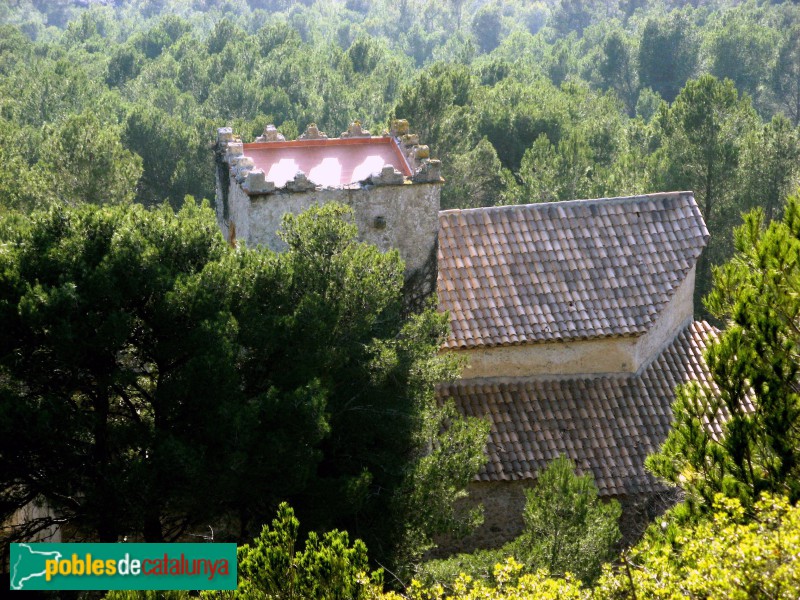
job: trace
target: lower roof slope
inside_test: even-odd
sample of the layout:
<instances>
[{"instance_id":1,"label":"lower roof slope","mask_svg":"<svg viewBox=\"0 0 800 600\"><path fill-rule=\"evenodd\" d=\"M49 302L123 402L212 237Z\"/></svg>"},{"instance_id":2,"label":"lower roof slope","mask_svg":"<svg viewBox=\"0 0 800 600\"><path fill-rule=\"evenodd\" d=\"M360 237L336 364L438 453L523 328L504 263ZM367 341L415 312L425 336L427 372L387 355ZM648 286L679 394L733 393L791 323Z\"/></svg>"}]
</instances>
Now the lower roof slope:
<instances>
[{"instance_id":1,"label":"lower roof slope","mask_svg":"<svg viewBox=\"0 0 800 600\"><path fill-rule=\"evenodd\" d=\"M638 374L568 379L523 378L512 380L482 379L463 380L441 385L437 394L442 398L452 397L460 411L465 415L489 418L492 424L487 447L488 461L477 477L482 481L533 479L552 459L563 453L575 461L580 472L592 472L601 495L612 496L645 493L660 490L665 487L644 469L645 458L656 450L665 439L672 421L672 406L675 386L691 380L711 381L702 356L709 340L717 331L705 322L693 322L646 368Z\"/></svg>"},{"instance_id":2,"label":"lower roof slope","mask_svg":"<svg viewBox=\"0 0 800 600\"><path fill-rule=\"evenodd\" d=\"M639 335L645 333L696 262L709 236L699 209L691 192L674 192L644 196L440 211L438 292L442 309L450 311L452 332L445 344L446 349L455 349L612 336Z\"/></svg>"}]
</instances>

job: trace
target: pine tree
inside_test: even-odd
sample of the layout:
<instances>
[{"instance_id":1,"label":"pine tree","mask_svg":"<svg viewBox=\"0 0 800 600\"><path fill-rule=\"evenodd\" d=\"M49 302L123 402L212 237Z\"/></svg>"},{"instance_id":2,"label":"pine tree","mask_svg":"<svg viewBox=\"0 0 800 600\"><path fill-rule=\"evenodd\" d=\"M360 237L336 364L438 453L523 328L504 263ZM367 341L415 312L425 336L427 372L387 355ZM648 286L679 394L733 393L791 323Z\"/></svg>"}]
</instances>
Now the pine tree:
<instances>
[{"instance_id":1,"label":"pine tree","mask_svg":"<svg viewBox=\"0 0 800 600\"><path fill-rule=\"evenodd\" d=\"M796 196L788 199L783 220L765 225L765 217L760 210L749 213L735 235L736 254L730 262L715 270L715 286L705 303L712 314L727 323L726 329L710 346L706 358L712 379L710 385L696 382L679 388L674 406L675 419L672 431L659 452L648 459L648 467L656 474L684 488L689 494L690 505L702 511L711 508L716 492L738 499L749 510L763 491L785 495L794 503L800 498L800 398L798 385L800 341L800 199Z\"/></svg>"}]
</instances>

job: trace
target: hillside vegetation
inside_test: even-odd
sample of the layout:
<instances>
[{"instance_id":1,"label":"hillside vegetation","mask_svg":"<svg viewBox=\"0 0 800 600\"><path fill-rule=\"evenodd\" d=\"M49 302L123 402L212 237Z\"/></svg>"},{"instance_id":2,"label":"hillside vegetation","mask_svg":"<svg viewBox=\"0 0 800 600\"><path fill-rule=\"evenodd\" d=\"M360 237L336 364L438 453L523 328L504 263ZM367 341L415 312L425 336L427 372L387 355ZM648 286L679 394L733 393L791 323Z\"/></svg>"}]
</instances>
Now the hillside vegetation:
<instances>
[{"instance_id":1,"label":"hillside vegetation","mask_svg":"<svg viewBox=\"0 0 800 600\"><path fill-rule=\"evenodd\" d=\"M312 122L335 136L356 118L375 133L384 130L393 115L406 118L444 164L443 208L611 196L680 189L693 189L713 237L699 271L698 296L709 290L711 266L732 255L731 231L742 211L760 205L771 219L779 213L783 198L798 183L800 100L800 8L792 3L591 1L523 2L404 0L400 1L158 0L92 2L23 0L0 6L0 158L0 190L4 191L3 209L34 207L54 197L69 201L79 196L90 202L136 200L150 206L168 200L177 210L186 196L213 197L210 143L215 127L229 125L250 141L270 122L292 138Z\"/></svg>"},{"instance_id":2,"label":"hillside vegetation","mask_svg":"<svg viewBox=\"0 0 800 600\"><path fill-rule=\"evenodd\" d=\"M0 3L0 510L3 519L34 498L48 498L78 528L108 542L129 533L151 541L176 539L213 519L225 523L227 539L256 541L239 549L245 584L237 597L408 598L794 598L798 596L800 461L799 335L800 200L792 197L800 182L800 6L790 2L590 0L305 0L16 0ZM360 245L342 207L333 206L283 222L289 253L232 249L222 241L206 199L214 199L213 141L217 127L229 126L250 142L270 123L293 139L311 123L335 137L356 120L378 134L395 118L406 118L443 165L442 209L692 190L712 235L697 268L697 312L725 329L708 356L715 385L679 389L673 432L647 466L687 492L687 500L651 528L638 546L602 567L616 538L614 504L596 506L591 481L575 482L561 464L563 489L579 490L564 513L591 506L599 542L589 558L581 553L586 518L569 523L572 538L562 561L542 531L556 502L531 500L524 537L496 553L458 558L479 578L459 577L451 562L420 564L436 533L459 533L480 520L453 507L480 466L486 426L435 402L434 385L456 373L454 363L438 354L446 322L432 307L410 318L401 309L402 265L397 255ZM729 424L714 438L701 425L723 415Z\"/></svg>"}]
</instances>

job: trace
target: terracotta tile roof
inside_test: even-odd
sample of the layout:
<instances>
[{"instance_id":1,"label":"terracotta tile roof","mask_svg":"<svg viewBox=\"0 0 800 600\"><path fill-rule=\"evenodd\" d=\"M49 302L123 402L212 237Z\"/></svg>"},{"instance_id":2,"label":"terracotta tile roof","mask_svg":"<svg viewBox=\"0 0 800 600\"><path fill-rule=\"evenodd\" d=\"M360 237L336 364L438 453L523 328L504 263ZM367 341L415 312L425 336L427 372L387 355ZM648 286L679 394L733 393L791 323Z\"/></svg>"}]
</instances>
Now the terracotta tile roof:
<instances>
[{"instance_id":1,"label":"terracotta tile roof","mask_svg":"<svg viewBox=\"0 0 800 600\"><path fill-rule=\"evenodd\" d=\"M718 332L706 322L694 322L681 332L653 363L638 374L575 379L527 378L516 380L479 379L463 380L439 386L439 398L452 397L462 414L489 418L492 426L487 447L488 461L477 477L483 481L531 479L559 454L566 454L575 462L579 470L593 474L601 495L620 495L651 492L664 487L644 470L644 459L656 450L666 437L672 421L671 406L676 385L692 380L710 381L703 357L709 337Z\"/></svg>"},{"instance_id":2,"label":"terracotta tile roof","mask_svg":"<svg viewBox=\"0 0 800 600\"><path fill-rule=\"evenodd\" d=\"M598 337L643 334L696 262L709 236L691 191L633 197L444 211L440 212L438 293L441 307L450 311L452 333L444 347L452 349Z\"/></svg>"}]
</instances>

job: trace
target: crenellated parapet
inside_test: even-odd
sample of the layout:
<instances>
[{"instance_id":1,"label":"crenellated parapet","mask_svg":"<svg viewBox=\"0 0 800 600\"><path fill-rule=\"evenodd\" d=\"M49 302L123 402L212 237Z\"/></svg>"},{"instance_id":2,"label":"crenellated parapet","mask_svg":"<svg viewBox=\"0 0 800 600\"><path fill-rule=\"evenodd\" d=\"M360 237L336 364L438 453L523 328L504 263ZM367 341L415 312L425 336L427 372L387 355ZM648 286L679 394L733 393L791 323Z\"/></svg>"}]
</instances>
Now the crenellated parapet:
<instances>
[{"instance_id":1,"label":"crenellated parapet","mask_svg":"<svg viewBox=\"0 0 800 600\"><path fill-rule=\"evenodd\" d=\"M319 130L315 123L310 123L305 132L299 136L298 140L310 140L329 139L326 133Z\"/></svg>"},{"instance_id":2,"label":"crenellated parapet","mask_svg":"<svg viewBox=\"0 0 800 600\"><path fill-rule=\"evenodd\" d=\"M339 138L331 138L313 123L295 140L289 140L272 124L251 143L245 143L228 127L219 129L215 148L217 163L217 214L220 227L231 245L243 241L252 246L261 244L279 252L285 246L278 235L283 215L289 213L296 214L314 205L336 202L352 207L360 238L385 251L396 248L406 263L406 296L409 306L419 305L435 288L437 268L436 262L441 163L432 157L429 147L421 143L418 135L410 133L407 120L395 120L383 135L373 135L358 121L352 122Z\"/></svg>"},{"instance_id":3,"label":"crenellated parapet","mask_svg":"<svg viewBox=\"0 0 800 600\"><path fill-rule=\"evenodd\" d=\"M401 185L405 183L405 178L402 173L391 165L386 164L379 173L374 173L364 182L374 185Z\"/></svg>"},{"instance_id":4,"label":"crenellated parapet","mask_svg":"<svg viewBox=\"0 0 800 600\"><path fill-rule=\"evenodd\" d=\"M432 183L442 183L440 161L430 158L429 146L419 143L419 135L409 133L408 120L393 120L391 131L375 137L356 120L338 138L331 138L313 123L294 141L288 140L272 123L251 143L245 143L228 127L218 129L216 152L219 165L227 165L230 179L236 181L245 193L251 196L278 193L301 193L316 189ZM319 157L318 163L314 165L314 157ZM298 167L290 172L294 164Z\"/></svg>"},{"instance_id":5,"label":"crenellated parapet","mask_svg":"<svg viewBox=\"0 0 800 600\"><path fill-rule=\"evenodd\" d=\"M371 137L370 131L362 129L361 122L357 120L350 124L346 132L341 133L340 138L364 137Z\"/></svg>"},{"instance_id":6,"label":"crenellated parapet","mask_svg":"<svg viewBox=\"0 0 800 600\"><path fill-rule=\"evenodd\" d=\"M419 134L410 133L407 119L394 119L391 124L390 135L396 139L413 171L412 181L416 183L434 183L443 181L441 174L441 162L437 159L432 159L429 147L420 143Z\"/></svg>"},{"instance_id":7,"label":"crenellated parapet","mask_svg":"<svg viewBox=\"0 0 800 600\"><path fill-rule=\"evenodd\" d=\"M274 124L270 124L266 126L263 134L255 139L255 142L273 142L286 141L284 135L280 133L277 129Z\"/></svg>"}]
</instances>

